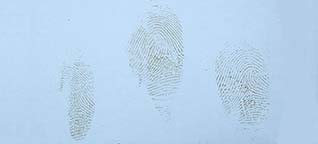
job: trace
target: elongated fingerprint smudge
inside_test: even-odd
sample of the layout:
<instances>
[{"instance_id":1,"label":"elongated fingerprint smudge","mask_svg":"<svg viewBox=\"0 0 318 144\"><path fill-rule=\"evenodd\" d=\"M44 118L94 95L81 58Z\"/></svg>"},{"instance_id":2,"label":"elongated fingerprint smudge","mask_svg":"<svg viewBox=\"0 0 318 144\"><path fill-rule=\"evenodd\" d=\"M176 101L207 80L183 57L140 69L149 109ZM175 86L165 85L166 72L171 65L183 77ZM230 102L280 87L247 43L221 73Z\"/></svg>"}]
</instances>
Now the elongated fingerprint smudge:
<instances>
[{"instance_id":1,"label":"elongated fingerprint smudge","mask_svg":"<svg viewBox=\"0 0 318 144\"><path fill-rule=\"evenodd\" d=\"M245 128L250 128L251 126L255 126L261 123L266 119L269 105L269 75L267 71L264 56L260 50L253 48L249 47L244 49L243 48L229 49L222 51L217 59L216 66L216 81L218 88L219 94L226 112L235 119Z\"/></svg>"},{"instance_id":2,"label":"elongated fingerprint smudge","mask_svg":"<svg viewBox=\"0 0 318 144\"><path fill-rule=\"evenodd\" d=\"M164 8L160 6L154 6L152 12L149 12L144 22L133 35L129 43L130 44L129 53L129 63L134 72L138 75L141 83L145 84L149 94L155 102L155 108L159 111L161 115L168 116L170 115L169 106L169 102L171 99L171 95L175 93L180 82L182 71L184 55L183 54L183 50L182 27L176 15L170 12L169 8Z\"/></svg>"},{"instance_id":3,"label":"elongated fingerprint smudge","mask_svg":"<svg viewBox=\"0 0 318 144\"><path fill-rule=\"evenodd\" d=\"M69 110L68 112L70 129L70 133L73 139L78 141L84 139L87 133L90 128L94 112L95 103L94 102L94 79L93 74L90 70L90 66L85 64L82 62L75 62L73 65L64 69L64 73L68 73L62 76L67 76L69 88L70 88L69 101ZM62 78L64 82L66 78Z\"/></svg>"}]
</instances>

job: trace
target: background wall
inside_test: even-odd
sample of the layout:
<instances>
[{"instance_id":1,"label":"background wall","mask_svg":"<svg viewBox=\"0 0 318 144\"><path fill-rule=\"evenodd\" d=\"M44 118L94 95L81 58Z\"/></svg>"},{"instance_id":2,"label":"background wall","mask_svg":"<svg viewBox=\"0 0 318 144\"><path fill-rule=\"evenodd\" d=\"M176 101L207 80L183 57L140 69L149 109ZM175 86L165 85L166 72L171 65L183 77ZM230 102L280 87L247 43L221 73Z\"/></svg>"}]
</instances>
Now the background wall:
<instances>
[{"instance_id":1,"label":"background wall","mask_svg":"<svg viewBox=\"0 0 318 144\"><path fill-rule=\"evenodd\" d=\"M215 82L215 61L219 51L223 49L225 43L234 43L247 42L254 47L266 50L268 54L271 77L271 83L272 111L260 143L293 144L318 144L318 94L317 90L318 78L318 55L317 4L316 0L203 0L199 1L167 0L158 2L168 5L180 19L183 27L185 57L183 79L174 102L175 121L171 123L164 122L154 110L145 88L139 85L139 81L128 65L128 42L152 3L145 0L126 1L122 0L111 1L95 0L56 0L52 1L32 0L27 1L17 0L1 0L0 5L0 115L0 143L13 144L68 144L72 143L121 144L230 144L245 143L246 136L235 129L225 115L218 94ZM76 142L70 138L67 117L67 97L59 92L60 74L63 64L72 61L77 54L78 50L82 50L84 60L91 65L95 75L96 89L95 93L96 105L95 116L88 136L82 141Z\"/></svg>"}]
</instances>

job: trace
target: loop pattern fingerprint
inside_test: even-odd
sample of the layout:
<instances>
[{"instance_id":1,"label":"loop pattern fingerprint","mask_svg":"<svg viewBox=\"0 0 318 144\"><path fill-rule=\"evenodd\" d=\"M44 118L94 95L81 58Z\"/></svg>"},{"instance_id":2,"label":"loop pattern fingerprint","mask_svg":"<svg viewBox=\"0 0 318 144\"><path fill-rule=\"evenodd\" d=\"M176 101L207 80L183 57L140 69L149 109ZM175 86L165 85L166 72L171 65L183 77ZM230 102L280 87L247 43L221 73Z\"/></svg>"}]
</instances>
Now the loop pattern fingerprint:
<instances>
[{"instance_id":1,"label":"loop pattern fingerprint","mask_svg":"<svg viewBox=\"0 0 318 144\"><path fill-rule=\"evenodd\" d=\"M69 118L70 132L73 139L78 141L84 139L87 133L91 126L92 118L93 118L95 105L94 100L94 79L93 74L90 70L90 66L82 62L75 62L72 66L68 67L67 71L68 75L70 92L69 97L69 109L68 114Z\"/></svg>"},{"instance_id":2,"label":"loop pattern fingerprint","mask_svg":"<svg viewBox=\"0 0 318 144\"><path fill-rule=\"evenodd\" d=\"M218 57L216 63L216 81L219 93L221 99L226 112L235 119L245 128L249 128L253 126L260 124L266 119L269 108L269 75L267 71L264 57L261 51L258 49L247 46L247 48L233 48L223 50Z\"/></svg>"},{"instance_id":3,"label":"loop pattern fingerprint","mask_svg":"<svg viewBox=\"0 0 318 144\"><path fill-rule=\"evenodd\" d=\"M171 95L175 93L179 85L182 72L183 62L184 57L183 54L183 50L182 27L176 15L171 12L170 9L157 5L153 7L152 11L148 13L143 23L132 36L130 41L129 56L129 65L138 76L141 83L145 84L149 95L151 96L153 101L155 101L156 108L160 113L161 115L169 117L170 113L169 106L169 100L171 99Z\"/></svg>"}]
</instances>

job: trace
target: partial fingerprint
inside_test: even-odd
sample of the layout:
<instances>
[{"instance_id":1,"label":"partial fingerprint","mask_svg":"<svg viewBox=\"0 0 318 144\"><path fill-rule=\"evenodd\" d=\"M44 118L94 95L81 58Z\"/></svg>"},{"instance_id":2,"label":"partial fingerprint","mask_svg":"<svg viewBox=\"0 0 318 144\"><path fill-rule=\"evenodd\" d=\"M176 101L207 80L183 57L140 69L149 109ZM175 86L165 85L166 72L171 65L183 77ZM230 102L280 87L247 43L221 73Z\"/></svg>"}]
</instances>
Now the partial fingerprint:
<instances>
[{"instance_id":1,"label":"partial fingerprint","mask_svg":"<svg viewBox=\"0 0 318 144\"><path fill-rule=\"evenodd\" d=\"M155 108L163 115L168 116L170 115L169 106L169 102L171 98L171 95L175 93L179 85L182 72L183 62L184 57L183 54L183 50L182 27L176 15L171 12L169 9L157 5L153 7L153 11L149 12L143 23L132 36L130 41L129 56L129 63L131 67L138 76L140 80L147 88L149 94L155 102Z\"/></svg>"},{"instance_id":2,"label":"partial fingerprint","mask_svg":"<svg viewBox=\"0 0 318 144\"><path fill-rule=\"evenodd\" d=\"M238 47L234 47L222 51L217 59L216 66L216 81L218 88L219 94L226 112L235 119L245 128L257 125L261 123L266 119L269 105L269 75L267 71L264 57L261 51L255 48L249 47L251 46L247 46L242 48Z\"/></svg>"},{"instance_id":3,"label":"partial fingerprint","mask_svg":"<svg viewBox=\"0 0 318 144\"><path fill-rule=\"evenodd\" d=\"M65 82L66 79L68 79L69 92L69 110L68 112L70 129L70 133L74 140L82 140L86 136L88 131L90 128L94 112L95 103L94 102L94 79L92 71L90 70L90 66L85 64L82 62L76 62L72 64L74 65L68 67L63 70L62 82Z\"/></svg>"}]
</instances>

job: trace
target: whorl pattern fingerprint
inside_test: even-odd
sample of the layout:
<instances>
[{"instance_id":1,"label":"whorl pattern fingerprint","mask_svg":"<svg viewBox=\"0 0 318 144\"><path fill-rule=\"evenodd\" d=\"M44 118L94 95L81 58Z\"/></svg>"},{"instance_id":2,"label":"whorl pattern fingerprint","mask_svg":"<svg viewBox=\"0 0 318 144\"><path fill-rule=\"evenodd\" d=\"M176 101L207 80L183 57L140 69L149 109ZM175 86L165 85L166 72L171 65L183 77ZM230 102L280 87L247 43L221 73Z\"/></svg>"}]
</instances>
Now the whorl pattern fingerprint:
<instances>
[{"instance_id":1,"label":"whorl pattern fingerprint","mask_svg":"<svg viewBox=\"0 0 318 144\"><path fill-rule=\"evenodd\" d=\"M266 69L266 66L264 57L260 50L253 48L249 47L244 49L243 48L231 49L223 50L219 56L216 63L216 75L217 73L216 81L218 88L219 94L226 112L231 116L236 119L244 128L248 128L252 126L255 126L263 122L267 116L268 109L269 105L269 98L268 94L269 90L269 76Z\"/></svg>"},{"instance_id":2,"label":"whorl pattern fingerprint","mask_svg":"<svg viewBox=\"0 0 318 144\"><path fill-rule=\"evenodd\" d=\"M69 97L69 110L68 112L70 129L70 133L74 140L81 140L86 136L88 131L90 128L92 120L94 113L94 109L95 105L94 100L94 79L93 74L90 70L90 66L85 64L82 62L76 62L71 66L69 68L69 79L70 94Z\"/></svg>"},{"instance_id":3,"label":"whorl pattern fingerprint","mask_svg":"<svg viewBox=\"0 0 318 144\"><path fill-rule=\"evenodd\" d=\"M149 94L155 102L156 106L154 107L163 115L168 116L170 115L168 102L171 97L171 95L175 93L179 85L182 72L183 62L184 57L183 54L183 50L182 27L176 15L170 12L169 8L164 8L160 6L155 6L151 12L149 12L143 23L132 36L130 41L129 56L129 63L134 72L138 75L140 82L146 85Z\"/></svg>"}]
</instances>

